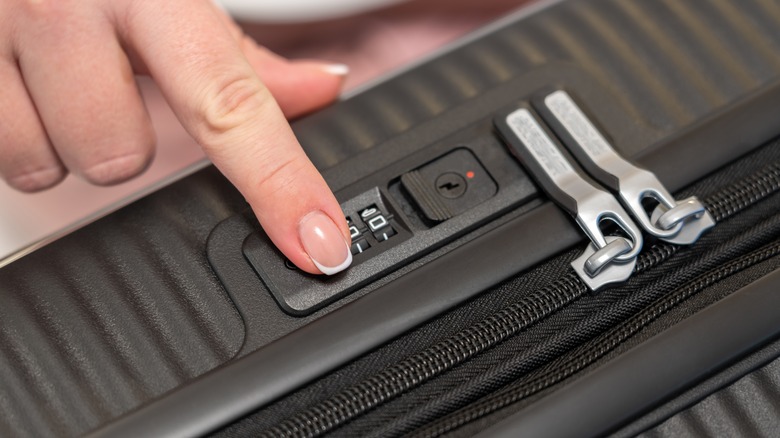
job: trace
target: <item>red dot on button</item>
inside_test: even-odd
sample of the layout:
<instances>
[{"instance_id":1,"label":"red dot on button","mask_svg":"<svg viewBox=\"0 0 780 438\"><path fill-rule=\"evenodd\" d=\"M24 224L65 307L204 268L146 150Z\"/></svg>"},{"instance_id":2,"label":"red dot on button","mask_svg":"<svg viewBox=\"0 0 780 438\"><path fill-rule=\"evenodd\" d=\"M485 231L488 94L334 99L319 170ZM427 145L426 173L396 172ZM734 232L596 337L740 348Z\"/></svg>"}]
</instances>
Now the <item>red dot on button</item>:
<instances>
[{"instance_id":1,"label":"red dot on button","mask_svg":"<svg viewBox=\"0 0 780 438\"><path fill-rule=\"evenodd\" d=\"M474 178L475 174L473 171L469 171L466 173L466 177L469 179L470 179Z\"/></svg>"}]
</instances>

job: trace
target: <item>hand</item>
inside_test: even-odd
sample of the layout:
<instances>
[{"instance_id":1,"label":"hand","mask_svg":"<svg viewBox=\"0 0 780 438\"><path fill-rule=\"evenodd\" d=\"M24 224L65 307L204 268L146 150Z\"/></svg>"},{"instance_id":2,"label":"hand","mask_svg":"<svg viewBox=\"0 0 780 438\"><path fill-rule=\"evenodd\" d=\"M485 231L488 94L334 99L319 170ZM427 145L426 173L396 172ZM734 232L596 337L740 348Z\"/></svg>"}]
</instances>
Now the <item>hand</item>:
<instances>
[{"instance_id":1,"label":"hand","mask_svg":"<svg viewBox=\"0 0 780 438\"><path fill-rule=\"evenodd\" d=\"M280 58L245 38L239 28L208 0L3 0L0 4L0 172L11 186L24 191L37 191L59 183L69 171L99 185L118 183L142 172L153 157L154 135L133 75L151 75L185 128L252 206L265 231L284 254L305 272L333 274L351 263L348 229L337 201L296 140L284 116L296 116L331 102L338 95L346 68L313 62L290 62Z\"/></svg>"}]
</instances>

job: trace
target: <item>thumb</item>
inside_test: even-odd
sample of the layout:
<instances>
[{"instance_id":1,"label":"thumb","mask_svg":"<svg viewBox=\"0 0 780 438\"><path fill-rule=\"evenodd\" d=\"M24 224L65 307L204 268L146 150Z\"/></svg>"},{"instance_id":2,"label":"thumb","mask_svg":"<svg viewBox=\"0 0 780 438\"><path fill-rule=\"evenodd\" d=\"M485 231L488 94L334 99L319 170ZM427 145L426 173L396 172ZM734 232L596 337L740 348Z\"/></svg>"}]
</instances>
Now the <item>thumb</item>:
<instances>
[{"instance_id":1,"label":"thumb","mask_svg":"<svg viewBox=\"0 0 780 438\"><path fill-rule=\"evenodd\" d=\"M130 14L125 35L148 69L186 129L199 143L215 164L246 198L271 240L293 263L306 272L332 274L343 270L351 263L350 240L343 214L334 196L319 173L304 153L279 107L242 52L238 44L207 2L193 2L189 0L169 0L165 2L133 2L135 8Z\"/></svg>"}]
</instances>

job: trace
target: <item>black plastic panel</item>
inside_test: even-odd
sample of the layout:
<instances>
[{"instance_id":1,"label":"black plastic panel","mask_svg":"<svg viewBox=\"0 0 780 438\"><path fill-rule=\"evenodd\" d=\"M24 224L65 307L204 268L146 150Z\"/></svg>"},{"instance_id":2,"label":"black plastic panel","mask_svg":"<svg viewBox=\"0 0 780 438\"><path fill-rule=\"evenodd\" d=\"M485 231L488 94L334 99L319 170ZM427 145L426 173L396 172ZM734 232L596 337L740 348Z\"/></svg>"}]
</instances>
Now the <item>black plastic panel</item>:
<instances>
[{"instance_id":1,"label":"black plastic panel","mask_svg":"<svg viewBox=\"0 0 780 438\"><path fill-rule=\"evenodd\" d=\"M404 161L405 167L394 166L389 171L381 171L361 183L378 185L342 203L343 214L371 234L371 222L364 223L359 214L366 208L376 205L390 219L397 234L385 242L372 236L365 240L372 246L365 253L353 255L353 266L343 272L330 277L309 275L286 267L283 255L273 247L268 237L262 232L255 232L246 237L229 235L230 239L242 238L244 254L262 280L262 285L257 281L256 290L268 289L285 312L302 317L311 313L402 266L429 253L528 200L537 193L531 181L490 131L477 137L477 129L468 129L426 149L426 154L421 154ZM463 186L467 185L468 172L475 172L466 168L474 167L481 175L471 176L477 181L458 198L449 199L437 193L444 208L455 216L438 223L429 221L420 207L399 180L422 167L427 168L440 176L463 174ZM230 273L225 273L232 261L223 259L217 249L225 246L236 247L235 242L224 241L219 233L207 242L209 258L216 272L225 280ZM443 149L447 152L430 160L429 156ZM438 163L445 165L442 169L430 166ZM337 192L337 198L344 199L342 192ZM458 168L461 160L465 169ZM225 227L234 222L226 221Z\"/></svg>"},{"instance_id":2,"label":"black plastic panel","mask_svg":"<svg viewBox=\"0 0 780 438\"><path fill-rule=\"evenodd\" d=\"M404 245L413 235L405 221L397 213L398 209L392 205L388 196L377 187L341 205L345 215L358 232L368 227L360 221L359 212L368 209L378 210L382 214L374 216L382 221L396 233L382 242L371 236L353 239L354 244L362 244L358 254L353 255L353 263L347 271L329 277L310 275L295 268L273 245L265 233L258 231L249 235L243 243L243 253L261 278L264 284L283 310L293 315L306 315L328 304L334 300L367 284L372 280L380 277L402 261L399 256L391 257L404 249L398 245ZM371 234L367 229L363 234ZM217 262L213 255L212 261Z\"/></svg>"}]
</instances>

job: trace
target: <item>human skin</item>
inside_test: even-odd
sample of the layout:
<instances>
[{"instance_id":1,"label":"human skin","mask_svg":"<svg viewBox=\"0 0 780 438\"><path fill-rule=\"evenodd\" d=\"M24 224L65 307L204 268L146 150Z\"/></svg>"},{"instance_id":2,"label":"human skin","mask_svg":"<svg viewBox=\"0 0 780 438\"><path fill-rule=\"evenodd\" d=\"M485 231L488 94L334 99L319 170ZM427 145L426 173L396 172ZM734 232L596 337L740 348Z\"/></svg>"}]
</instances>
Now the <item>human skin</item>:
<instances>
[{"instance_id":1,"label":"human skin","mask_svg":"<svg viewBox=\"0 0 780 438\"><path fill-rule=\"evenodd\" d=\"M276 52L292 58L306 58L315 56L344 63L350 66L350 73L346 80L346 88L351 89L394 69L407 65L447 43L530 2L530 0L412 0L353 16L308 23L269 23L263 22L241 23L245 32Z\"/></svg>"},{"instance_id":2,"label":"human skin","mask_svg":"<svg viewBox=\"0 0 780 438\"><path fill-rule=\"evenodd\" d=\"M23 191L38 191L57 184L70 172L98 185L116 184L136 175L146 169L154 154L154 134L135 80L135 75L150 75L187 131L250 204L267 234L282 252L302 270L312 273L335 273L326 268L347 267L349 234L340 207L327 185L301 149L286 120L330 103L339 94L346 72L342 66L312 61L290 62L253 43L226 15L207 0L2 0L0 8L0 174L12 186Z\"/></svg>"}]
</instances>

